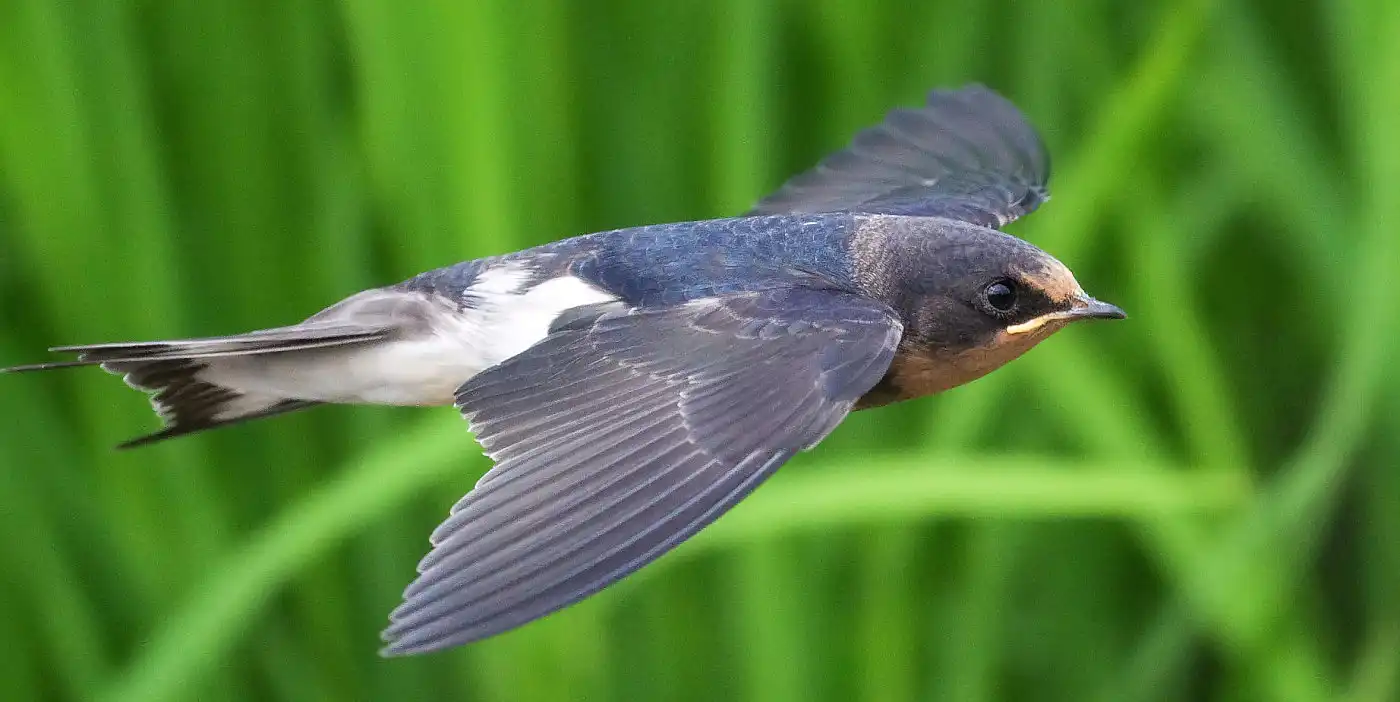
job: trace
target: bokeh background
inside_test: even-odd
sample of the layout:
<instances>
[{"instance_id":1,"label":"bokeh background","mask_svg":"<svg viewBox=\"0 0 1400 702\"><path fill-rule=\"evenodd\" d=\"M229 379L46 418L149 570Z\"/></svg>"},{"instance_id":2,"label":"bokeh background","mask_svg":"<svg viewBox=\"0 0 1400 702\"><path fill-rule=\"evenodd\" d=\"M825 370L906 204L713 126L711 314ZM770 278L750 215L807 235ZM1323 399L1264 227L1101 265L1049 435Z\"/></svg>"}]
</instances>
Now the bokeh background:
<instances>
[{"instance_id":1,"label":"bokeh background","mask_svg":"<svg viewBox=\"0 0 1400 702\"><path fill-rule=\"evenodd\" d=\"M539 2L508 0L0 0L0 365L41 360L48 345L225 333L292 322L347 294L445 264L611 227L734 215L895 106L919 104L927 88L983 81L1012 98L1040 129L1054 154L1053 201L1009 230L1067 260L1090 291L1128 309L1130 321L1076 326L997 374L937 398L859 414L705 533L614 589L522 630L437 656L380 660L377 634L447 509L488 466L451 409L328 408L119 454L111 445L157 426L143 399L99 371L0 377L0 690L6 700L1002 700L1400 700L1400 314L1400 5L1390 0L1090 2L795 0Z\"/></svg>"}]
</instances>

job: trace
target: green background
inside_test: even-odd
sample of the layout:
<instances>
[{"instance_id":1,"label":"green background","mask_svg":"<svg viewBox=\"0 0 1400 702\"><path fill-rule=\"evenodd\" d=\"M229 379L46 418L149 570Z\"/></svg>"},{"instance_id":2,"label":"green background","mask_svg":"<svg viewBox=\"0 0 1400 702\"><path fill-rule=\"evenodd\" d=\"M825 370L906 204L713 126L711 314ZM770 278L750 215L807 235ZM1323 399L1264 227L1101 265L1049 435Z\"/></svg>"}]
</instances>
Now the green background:
<instances>
[{"instance_id":1,"label":"green background","mask_svg":"<svg viewBox=\"0 0 1400 702\"><path fill-rule=\"evenodd\" d=\"M1089 291L1130 311L1130 321L1075 326L993 376L935 398L858 414L703 535L603 595L509 634L437 656L379 660L377 634L446 510L488 466L451 409L329 408L120 454L111 445L157 427L143 399L97 370L0 378L0 690L6 700L1202 700L1400 700L1400 293L1400 4L1389 0L1293 2L873 2L869 0L526 2L507 0L0 0L0 365L41 360L47 345L226 333L292 322L347 294L439 266L605 228L735 214L896 105L917 105L927 88L983 81L1012 98L1040 129L1054 154L1053 201L1009 229L1066 260Z\"/></svg>"}]
</instances>

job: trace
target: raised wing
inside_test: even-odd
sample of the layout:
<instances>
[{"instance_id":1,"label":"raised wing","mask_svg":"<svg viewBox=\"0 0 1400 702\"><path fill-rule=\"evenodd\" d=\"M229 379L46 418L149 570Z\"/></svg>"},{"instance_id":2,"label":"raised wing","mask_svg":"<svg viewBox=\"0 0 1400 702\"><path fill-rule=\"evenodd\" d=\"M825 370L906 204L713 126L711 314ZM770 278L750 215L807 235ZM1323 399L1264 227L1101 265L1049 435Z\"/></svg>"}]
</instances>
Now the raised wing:
<instances>
[{"instance_id":1,"label":"raised wing","mask_svg":"<svg viewBox=\"0 0 1400 702\"><path fill-rule=\"evenodd\" d=\"M787 459L821 440L886 372L903 329L892 311L876 302L836 292L790 289L710 298L660 310L615 310L570 322L531 349L477 376L458 390L457 403L495 465L432 535L433 546L384 635L387 655L425 652L481 639L531 621L580 600L645 565L700 530L749 493Z\"/></svg>"},{"instance_id":2,"label":"raised wing","mask_svg":"<svg viewBox=\"0 0 1400 702\"><path fill-rule=\"evenodd\" d=\"M759 202L748 214L849 212L951 217L996 229L1032 211L1048 198L1049 159L1042 141L1014 105L996 93L978 84L954 91L933 91L922 109L895 109L878 125L859 132L847 148L828 157L811 170L794 177L773 194Z\"/></svg>"}]
</instances>

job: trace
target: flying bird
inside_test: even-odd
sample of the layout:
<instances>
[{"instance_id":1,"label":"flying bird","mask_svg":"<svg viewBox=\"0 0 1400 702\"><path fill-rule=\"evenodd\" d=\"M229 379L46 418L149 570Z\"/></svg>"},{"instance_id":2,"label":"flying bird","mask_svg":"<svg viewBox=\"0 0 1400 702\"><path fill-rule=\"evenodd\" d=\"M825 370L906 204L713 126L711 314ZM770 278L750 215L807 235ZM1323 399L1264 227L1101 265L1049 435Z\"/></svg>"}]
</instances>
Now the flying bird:
<instances>
[{"instance_id":1,"label":"flying bird","mask_svg":"<svg viewBox=\"0 0 1400 702\"><path fill-rule=\"evenodd\" d=\"M1046 201L1049 161L1041 139L1011 103L983 86L932 91L923 107L897 110L739 217L635 227L588 234L509 254L463 262L353 295L296 324L224 337L57 347L76 359L7 369L24 372L95 364L147 393L165 428L122 445L130 447L322 404L456 405L494 465L431 535L431 547L383 635L386 655L428 652L483 639L552 613L611 585L689 538L745 497L793 455L816 445L851 412L942 392L995 370L1075 320L1125 317L1120 308L1090 297L1060 260L999 229Z\"/></svg>"}]
</instances>

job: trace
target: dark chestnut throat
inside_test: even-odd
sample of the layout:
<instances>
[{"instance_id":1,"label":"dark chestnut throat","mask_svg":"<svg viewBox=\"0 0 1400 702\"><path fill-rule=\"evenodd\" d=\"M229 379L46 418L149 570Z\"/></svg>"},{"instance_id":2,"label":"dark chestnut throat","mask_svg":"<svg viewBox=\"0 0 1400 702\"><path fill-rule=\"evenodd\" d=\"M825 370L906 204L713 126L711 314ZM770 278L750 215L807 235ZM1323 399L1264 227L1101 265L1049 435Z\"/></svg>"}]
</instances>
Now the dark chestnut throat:
<instances>
[{"instance_id":1,"label":"dark chestnut throat","mask_svg":"<svg viewBox=\"0 0 1400 702\"><path fill-rule=\"evenodd\" d=\"M889 369L879 382L855 403L854 410L876 407L935 394L973 381L1017 358L1054 332L1059 325L1048 325L1042 329L1028 334L1014 335L998 332L989 344L959 351L950 351L917 346L906 342L901 344Z\"/></svg>"}]
</instances>

